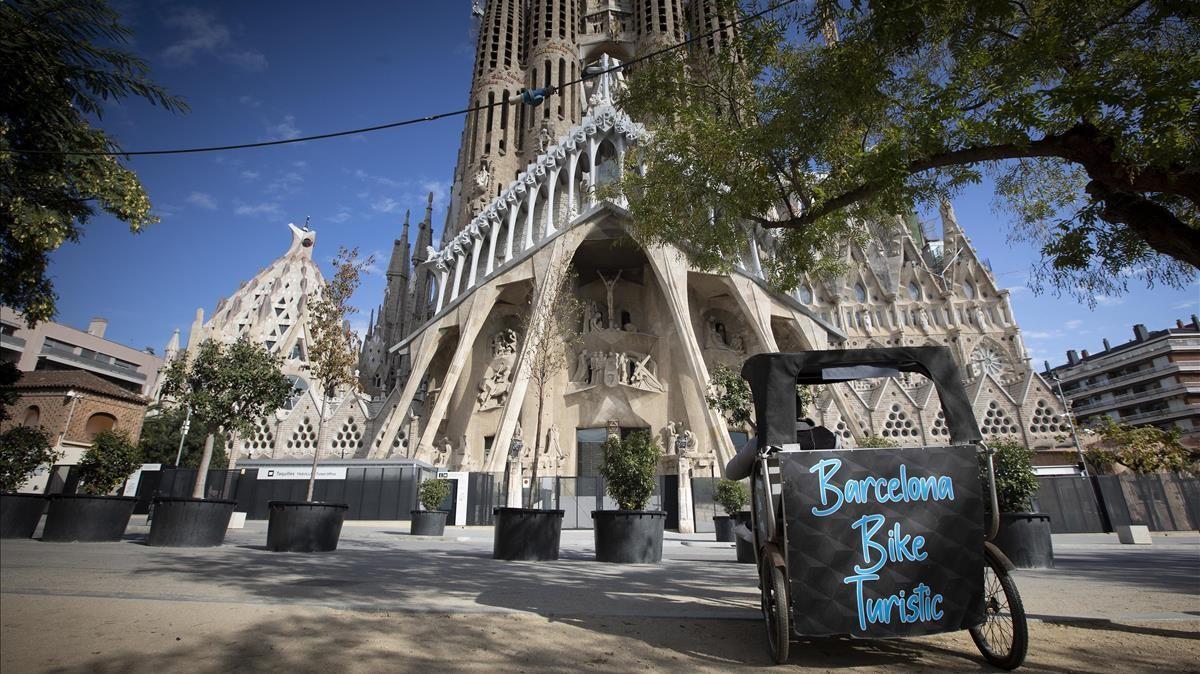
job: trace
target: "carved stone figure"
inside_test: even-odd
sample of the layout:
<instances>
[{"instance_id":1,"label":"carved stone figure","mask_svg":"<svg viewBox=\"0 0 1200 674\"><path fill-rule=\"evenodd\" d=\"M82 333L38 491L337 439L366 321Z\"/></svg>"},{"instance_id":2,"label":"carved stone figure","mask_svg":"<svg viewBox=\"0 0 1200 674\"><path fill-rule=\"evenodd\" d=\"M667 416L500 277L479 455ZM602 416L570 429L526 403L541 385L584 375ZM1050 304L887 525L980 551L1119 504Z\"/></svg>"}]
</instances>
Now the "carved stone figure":
<instances>
[{"instance_id":1,"label":"carved stone figure","mask_svg":"<svg viewBox=\"0 0 1200 674\"><path fill-rule=\"evenodd\" d=\"M720 350L731 350L730 346L726 338L725 326L714 317L710 316L707 320L707 338L708 348Z\"/></svg>"},{"instance_id":2,"label":"carved stone figure","mask_svg":"<svg viewBox=\"0 0 1200 674\"><path fill-rule=\"evenodd\" d=\"M603 330L603 318L597 304L593 301L588 304L588 316L585 327L585 332L598 332Z\"/></svg>"},{"instance_id":3,"label":"carved stone figure","mask_svg":"<svg viewBox=\"0 0 1200 674\"><path fill-rule=\"evenodd\" d=\"M928 331L930 326L930 318L928 313L925 308L920 308L917 314L917 319L919 327L923 330Z\"/></svg>"},{"instance_id":4,"label":"carved stone figure","mask_svg":"<svg viewBox=\"0 0 1200 674\"><path fill-rule=\"evenodd\" d=\"M647 354L642 358L633 362L633 372L630 378L630 383L635 386L643 389L661 391L662 386L656 375L651 371L650 366L652 364L651 355Z\"/></svg>"},{"instance_id":5,"label":"carved stone figure","mask_svg":"<svg viewBox=\"0 0 1200 674\"><path fill-rule=\"evenodd\" d=\"M745 353L745 344L744 339L740 333L734 333L730 339L730 348L734 351L741 353Z\"/></svg>"},{"instance_id":6,"label":"carved stone figure","mask_svg":"<svg viewBox=\"0 0 1200 674\"><path fill-rule=\"evenodd\" d=\"M870 311L862 311L862 326L864 330L869 333L873 331L873 320Z\"/></svg>"},{"instance_id":7,"label":"carved stone figure","mask_svg":"<svg viewBox=\"0 0 1200 674\"><path fill-rule=\"evenodd\" d=\"M672 455L676 452L677 433L676 422L672 421L669 421L664 429L665 441L665 454Z\"/></svg>"},{"instance_id":8,"label":"carved stone figure","mask_svg":"<svg viewBox=\"0 0 1200 674\"><path fill-rule=\"evenodd\" d=\"M551 130L546 126L542 126L538 132L537 143L539 153L544 153L552 146L554 139Z\"/></svg>"},{"instance_id":9,"label":"carved stone figure","mask_svg":"<svg viewBox=\"0 0 1200 674\"><path fill-rule=\"evenodd\" d=\"M500 356L513 355L516 351L517 337L516 332L512 329L506 329L497 333L492 340L492 350L494 356Z\"/></svg>"},{"instance_id":10,"label":"carved stone figure","mask_svg":"<svg viewBox=\"0 0 1200 674\"><path fill-rule=\"evenodd\" d=\"M448 436L444 436L434 444L434 459L433 464L436 466L447 466L450 458L453 452L453 445Z\"/></svg>"},{"instance_id":11,"label":"carved stone figure","mask_svg":"<svg viewBox=\"0 0 1200 674\"><path fill-rule=\"evenodd\" d=\"M500 361L486 369L477 398L480 410L490 409L501 406L506 402L509 389L509 383L508 378L510 370L508 363L501 359Z\"/></svg>"},{"instance_id":12,"label":"carved stone figure","mask_svg":"<svg viewBox=\"0 0 1200 674\"><path fill-rule=\"evenodd\" d=\"M589 369L590 363L588 350L582 349L577 356L574 370L571 377L571 382L590 383L590 374Z\"/></svg>"},{"instance_id":13,"label":"carved stone figure","mask_svg":"<svg viewBox=\"0 0 1200 674\"><path fill-rule=\"evenodd\" d=\"M981 329L987 327L987 322L985 314L981 306L975 306L973 310L976 326Z\"/></svg>"},{"instance_id":14,"label":"carved stone figure","mask_svg":"<svg viewBox=\"0 0 1200 674\"><path fill-rule=\"evenodd\" d=\"M615 286L621 276L621 272L619 269L612 279L607 279L601 271L596 272L606 287L608 318L607 324L610 329L620 329L615 316L614 293Z\"/></svg>"}]
</instances>

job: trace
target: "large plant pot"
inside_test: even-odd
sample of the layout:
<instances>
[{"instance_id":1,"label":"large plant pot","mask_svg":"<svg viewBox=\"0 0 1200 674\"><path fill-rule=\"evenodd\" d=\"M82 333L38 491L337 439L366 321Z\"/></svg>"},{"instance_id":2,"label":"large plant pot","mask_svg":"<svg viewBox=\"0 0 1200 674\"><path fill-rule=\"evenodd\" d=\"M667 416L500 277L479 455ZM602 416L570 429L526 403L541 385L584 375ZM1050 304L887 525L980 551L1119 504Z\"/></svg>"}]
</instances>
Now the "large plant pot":
<instances>
[{"instance_id":1,"label":"large plant pot","mask_svg":"<svg viewBox=\"0 0 1200 674\"><path fill-rule=\"evenodd\" d=\"M177 547L209 547L221 545L224 541L231 516L237 502L232 500L212 500L176 497L157 497L153 499L154 511L147 543L152 546Z\"/></svg>"},{"instance_id":2,"label":"large plant pot","mask_svg":"<svg viewBox=\"0 0 1200 674\"><path fill-rule=\"evenodd\" d=\"M564 510L546 510L519 508L498 507L493 510L495 517L493 559L516 561L543 561L558 560L561 532Z\"/></svg>"},{"instance_id":3,"label":"large plant pot","mask_svg":"<svg viewBox=\"0 0 1200 674\"><path fill-rule=\"evenodd\" d=\"M443 536L449 511L433 510L411 510L411 521L410 534L414 535L438 537Z\"/></svg>"},{"instance_id":4,"label":"large plant pot","mask_svg":"<svg viewBox=\"0 0 1200 674\"><path fill-rule=\"evenodd\" d=\"M49 496L49 508L41 540L51 542L113 542L121 540L136 504L135 497L53 494Z\"/></svg>"},{"instance_id":5,"label":"large plant pot","mask_svg":"<svg viewBox=\"0 0 1200 674\"><path fill-rule=\"evenodd\" d=\"M1001 513L999 530L996 538L993 542L1009 559L1019 569L1054 568L1050 519L1049 514L1037 513Z\"/></svg>"},{"instance_id":6,"label":"large plant pot","mask_svg":"<svg viewBox=\"0 0 1200 674\"><path fill-rule=\"evenodd\" d=\"M47 500L44 495L37 494L1 493L0 498L0 538L28 538L32 537L46 508Z\"/></svg>"},{"instance_id":7,"label":"large plant pot","mask_svg":"<svg viewBox=\"0 0 1200 674\"><path fill-rule=\"evenodd\" d=\"M734 529L735 521L729 516L713 516L716 541L721 542L735 542Z\"/></svg>"},{"instance_id":8,"label":"large plant pot","mask_svg":"<svg viewBox=\"0 0 1200 674\"><path fill-rule=\"evenodd\" d=\"M744 538L735 534L736 544L736 558L738 563L743 563L756 564L756 557L753 540ZM752 513L749 511L740 511L735 515L734 520L735 524L742 524L752 533Z\"/></svg>"},{"instance_id":9,"label":"large plant pot","mask_svg":"<svg viewBox=\"0 0 1200 674\"><path fill-rule=\"evenodd\" d=\"M619 563L656 563L661 561L663 537L666 513L661 511L600 510L591 512L594 523L595 552L597 561Z\"/></svg>"},{"instance_id":10,"label":"large plant pot","mask_svg":"<svg viewBox=\"0 0 1200 674\"><path fill-rule=\"evenodd\" d=\"M326 552L336 550L345 516L349 506L345 504L305 502L271 501L269 505L269 517L267 537L267 549L278 552Z\"/></svg>"}]
</instances>

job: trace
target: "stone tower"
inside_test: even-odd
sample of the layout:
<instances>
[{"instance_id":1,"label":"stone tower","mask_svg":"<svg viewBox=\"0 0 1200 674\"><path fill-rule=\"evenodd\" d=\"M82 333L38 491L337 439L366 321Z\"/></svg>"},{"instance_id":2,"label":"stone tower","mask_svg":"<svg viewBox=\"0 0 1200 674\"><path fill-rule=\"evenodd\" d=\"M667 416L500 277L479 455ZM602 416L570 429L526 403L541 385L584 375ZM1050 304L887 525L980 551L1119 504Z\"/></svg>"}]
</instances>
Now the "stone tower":
<instances>
[{"instance_id":1,"label":"stone tower","mask_svg":"<svg viewBox=\"0 0 1200 674\"><path fill-rule=\"evenodd\" d=\"M488 0L480 24L469 103L473 107L502 103L498 106L469 113L465 118L444 235L454 235L498 193L499 186L511 180L525 165L520 153L521 129L517 115L522 106L503 104L518 97L520 90L525 86L524 59L524 29L526 16L524 0Z\"/></svg>"}]
</instances>

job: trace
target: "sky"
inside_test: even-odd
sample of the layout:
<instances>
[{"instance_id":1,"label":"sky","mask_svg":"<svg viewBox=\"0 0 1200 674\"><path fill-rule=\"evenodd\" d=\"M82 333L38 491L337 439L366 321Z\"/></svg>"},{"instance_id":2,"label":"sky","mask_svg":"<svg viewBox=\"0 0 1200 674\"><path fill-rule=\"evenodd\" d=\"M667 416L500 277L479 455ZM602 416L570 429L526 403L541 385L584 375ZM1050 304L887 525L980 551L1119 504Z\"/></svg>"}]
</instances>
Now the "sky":
<instances>
[{"instance_id":1,"label":"sky","mask_svg":"<svg viewBox=\"0 0 1200 674\"><path fill-rule=\"evenodd\" d=\"M93 315L109 319L107 337L136 348L152 347L159 353L176 327L185 339L197 307L209 315L216 303L284 252L290 242L289 221L301 226L307 217L317 234L314 258L327 274L339 246L354 247L376 258L353 301L362 312L351 321L360 330L382 298L387 260L408 209L415 223L422 217L427 193L435 193L434 230L442 228L463 118L453 118L352 137L222 153L133 158L127 162L138 174L161 221L133 236L121 222L102 214L90 221L80 242L64 246L52 255L50 270L59 297L57 321L83 329ZM190 113L177 115L132 99L109 106L99 123L126 151L229 144L295 137L374 125L463 108L467 105L474 48L469 0L329 3L295 0L282 12L275 3L209 2L193 4L123 0L113 3L135 35L129 49L148 61L153 79L189 103ZM1093 309L1071 298L1031 292L1027 279L1038 254L1028 243L1009 241L1008 215L995 209L990 182L964 191L953 203L959 221L983 258L989 260L1001 286L1011 288L1013 305L1035 368L1064 361L1067 348L1098 351L1105 336L1115 345L1130 339L1135 322L1156 330L1200 312L1200 287L1147 289L1135 276L1126 295L1100 298Z\"/></svg>"}]
</instances>

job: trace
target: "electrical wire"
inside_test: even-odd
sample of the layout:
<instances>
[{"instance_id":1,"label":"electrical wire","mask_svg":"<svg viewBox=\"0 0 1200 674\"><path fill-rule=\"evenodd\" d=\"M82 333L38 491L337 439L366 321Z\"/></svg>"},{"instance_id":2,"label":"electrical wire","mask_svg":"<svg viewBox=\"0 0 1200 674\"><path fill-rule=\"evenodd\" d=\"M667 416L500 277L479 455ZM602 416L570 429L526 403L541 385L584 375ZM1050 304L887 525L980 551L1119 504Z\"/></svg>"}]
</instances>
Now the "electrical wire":
<instances>
[{"instance_id":1,"label":"electrical wire","mask_svg":"<svg viewBox=\"0 0 1200 674\"><path fill-rule=\"evenodd\" d=\"M106 151L40 150L15 148L10 151L18 153L69 156L154 156L204 153L276 146L355 135L407 126L485 110L506 105L527 104L535 105L543 101L545 96L554 94L559 90L587 81L601 75L622 70L636 64L665 54L745 23L751 22L797 1L785 0L707 32L605 69L596 71L565 83L559 87L552 86L530 91L521 91L523 95L506 101L501 101L389 123L349 130L285 139L226 145L171 149L131 151L114 150Z\"/></svg>"}]
</instances>

